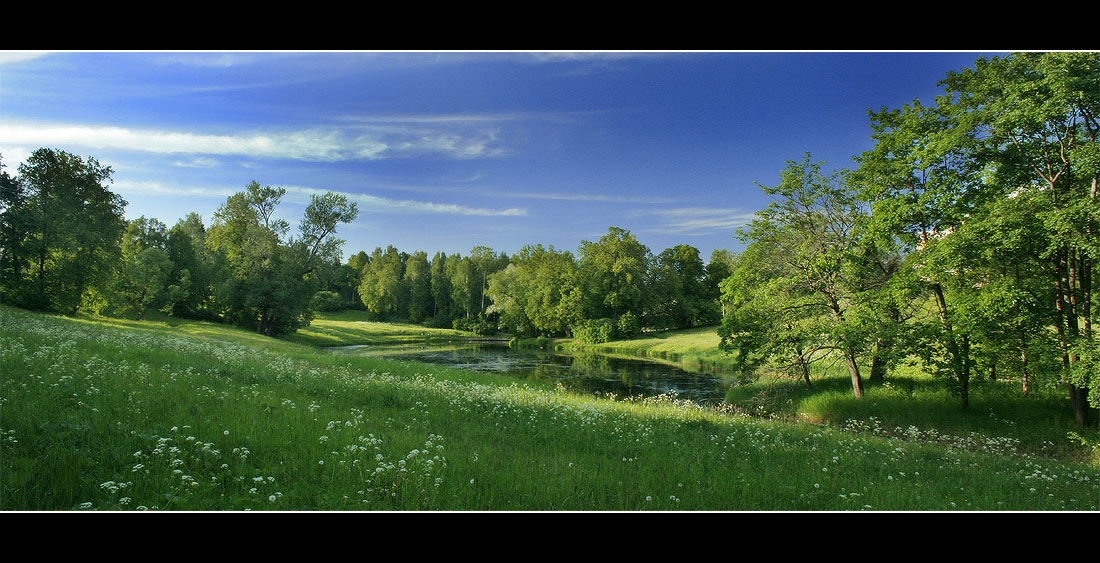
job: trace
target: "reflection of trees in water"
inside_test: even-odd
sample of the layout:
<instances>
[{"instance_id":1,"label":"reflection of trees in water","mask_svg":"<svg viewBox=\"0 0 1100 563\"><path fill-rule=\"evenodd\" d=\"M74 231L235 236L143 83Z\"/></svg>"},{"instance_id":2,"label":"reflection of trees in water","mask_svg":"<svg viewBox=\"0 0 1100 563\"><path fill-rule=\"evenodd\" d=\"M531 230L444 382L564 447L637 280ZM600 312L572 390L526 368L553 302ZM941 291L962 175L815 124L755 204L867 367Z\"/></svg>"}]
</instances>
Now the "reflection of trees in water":
<instances>
[{"instance_id":1,"label":"reflection of trees in water","mask_svg":"<svg viewBox=\"0 0 1100 563\"><path fill-rule=\"evenodd\" d=\"M622 369L622 363L607 356L592 354L580 354L572 357L572 364L575 372L580 372L590 387L595 387L603 392L630 393L635 384L637 375L634 368L630 369ZM610 382L614 379L618 379L621 387Z\"/></svg>"},{"instance_id":2,"label":"reflection of trees in water","mask_svg":"<svg viewBox=\"0 0 1100 563\"><path fill-rule=\"evenodd\" d=\"M718 401L724 394L724 388L714 378L650 362L609 357L597 354L558 355L547 352L516 351L502 346L479 345L445 350L434 350L406 356L410 360L452 365L477 371L509 374L520 378L542 383L560 383L571 392L613 394L620 396L657 394L675 388L681 393L691 388ZM696 394L688 390L689 395Z\"/></svg>"}]
</instances>

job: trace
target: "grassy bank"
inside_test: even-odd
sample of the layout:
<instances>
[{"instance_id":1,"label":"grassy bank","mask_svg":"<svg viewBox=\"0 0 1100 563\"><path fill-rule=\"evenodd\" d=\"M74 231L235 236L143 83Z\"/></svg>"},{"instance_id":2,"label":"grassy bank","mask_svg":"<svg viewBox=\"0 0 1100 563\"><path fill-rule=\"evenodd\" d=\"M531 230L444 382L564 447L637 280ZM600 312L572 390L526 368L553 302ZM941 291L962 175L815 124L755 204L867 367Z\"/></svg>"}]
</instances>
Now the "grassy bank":
<instances>
[{"instance_id":1,"label":"grassy bank","mask_svg":"<svg viewBox=\"0 0 1100 563\"><path fill-rule=\"evenodd\" d=\"M643 358L678 366L688 371L700 372L731 371L730 357L718 348L719 340L716 326L687 329L658 332L631 339L614 341L597 344L589 344L566 338L556 339L535 338L518 342L517 346L554 349L564 352L589 352L617 356Z\"/></svg>"},{"instance_id":2,"label":"grassy bank","mask_svg":"<svg viewBox=\"0 0 1100 563\"><path fill-rule=\"evenodd\" d=\"M1100 503L1100 471L1089 465L1020 453L970 451L963 443L930 445L808 425L741 417L668 401L612 402L490 376L417 364L328 354L298 343L273 340L254 347L251 334L218 325L194 327L97 319L74 320L0 308L0 466L3 510L718 510L1097 510Z\"/></svg>"},{"instance_id":3,"label":"grassy bank","mask_svg":"<svg viewBox=\"0 0 1100 563\"><path fill-rule=\"evenodd\" d=\"M449 342L474 337L473 333L451 329L429 328L417 324L380 322L370 320L370 316L365 311L348 310L336 312L319 312L309 325L283 338L287 341L321 347L327 347L356 345L397 344L419 342Z\"/></svg>"}]
</instances>

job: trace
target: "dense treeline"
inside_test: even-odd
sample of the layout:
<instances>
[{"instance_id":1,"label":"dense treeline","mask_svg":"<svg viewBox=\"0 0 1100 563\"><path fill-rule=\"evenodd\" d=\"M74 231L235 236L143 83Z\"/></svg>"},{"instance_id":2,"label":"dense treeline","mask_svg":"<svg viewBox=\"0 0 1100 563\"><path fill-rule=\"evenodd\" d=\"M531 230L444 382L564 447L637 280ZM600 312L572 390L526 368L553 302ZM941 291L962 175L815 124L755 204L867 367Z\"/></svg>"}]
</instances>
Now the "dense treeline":
<instances>
[{"instance_id":1,"label":"dense treeline","mask_svg":"<svg viewBox=\"0 0 1100 563\"><path fill-rule=\"evenodd\" d=\"M915 101L903 107L869 112L875 147L855 158L856 169L827 173L808 156L787 166L777 187L763 187L775 200L738 234L747 245L722 289L729 310L719 334L747 371L767 362L809 380L808 364L825 357L847 366L856 397L863 394L864 374L874 381L899 362L914 362L954 383L965 409L970 379L981 372L994 379L1007 373L1019 376L1025 394L1038 373L1067 387L1078 423L1089 424L1089 404L1100 407L1100 350L1093 327L1099 295L1094 263L1100 255L1100 202L1096 201L1100 166L1100 56L1096 53L1026 53L977 61L973 69L950 73L941 83L945 91L930 107Z\"/></svg>"},{"instance_id":2,"label":"dense treeline","mask_svg":"<svg viewBox=\"0 0 1100 563\"><path fill-rule=\"evenodd\" d=\"M43 148L34 152L14 177L0 167L0 299L6 304L73 315L80 311L140 318L151 308L182 317L223 321L271 336L287 333L311 321L313 296L341 274L339 263L343 241L331 237L338 224L353 221L358 210L343 197L332 193L312 196L296 236L290 234L289 223L272 217L286 190L250 183L244 191L233 195L219 208L209 229L197 214L189 214L170 229L157 219L142 217L128 222L123 215L126 202L107 188L113 172L91 157L86 160L63 151Z\"/></svg>"},{"instance_id":3,"label":"dense treeline","mask_svg":"<svg viewBox=\"0 0 1100 563\"><path fill-rule=\"evenodd\" d=\"M572 336L595 343L635 335L644 330L656 330L716 324L720 319L718 283L730 272L731 256L727 251L715 252L709 264L704 264L696 248L681 244L655 256L628 231L614 226L597 242L583 241L578 254L528 244L512 257L483 246L474 247L468 256L438 252L429 260L426 252L405 253L391 246L353 255L349 260L348 285L324 297L336 306L361 306L381 320L399 319L436 327L451 327L485 333L501 331L520 337L543 336ZM360 302L353 305L347 295L354 293Z\"/></svg>"},{"instance_id":4,"label":"dense treeline","mask_svg":"<svg viewBox=\"0 0 1100 563\"><path fill-rule=\"evenodd\" d=\"M341 265L341 240L331 237L338 225L356 219L357 207L332 192L313 197L294 237L287 222L273 217L285 191L253 182L221 204L209 226L193 212L170 228L155 218L124 219L125 201L107 188L112 172L92 158L86 160L63 151L40 148L11 177L1 166L3 186L0 220L0 298L7 304L68 314L80 311L141 319L150 309L185 318L221 321L272 336L291 332L311 321L314 312L360 307L380 320L399 320L490 334L501 330L516 336L574 336L592 343L636 335L643 331L716 324L720 319L718 283L730 273L731 254L719 250L705 266L696 248L681 244L655 256L627 230L614 227L597 242L583 241L578 254L530 245L511 257L484 246L473 247L469 255L399 251L392 246L357 253Z\"/></svg>"}]
</instances>

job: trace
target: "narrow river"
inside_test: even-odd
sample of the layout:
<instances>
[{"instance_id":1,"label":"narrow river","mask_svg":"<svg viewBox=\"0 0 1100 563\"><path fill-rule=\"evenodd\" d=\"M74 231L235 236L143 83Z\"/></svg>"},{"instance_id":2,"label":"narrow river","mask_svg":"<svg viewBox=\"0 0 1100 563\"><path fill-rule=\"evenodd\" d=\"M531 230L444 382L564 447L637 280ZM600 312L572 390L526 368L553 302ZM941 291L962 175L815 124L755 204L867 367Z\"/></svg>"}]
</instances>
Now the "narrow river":
<instances>
[{"instance_id":1,"label":"narrow river","mask_svg":"<svg viewBox=\"0 0 1100 563\"><path fill-rule=\"evenodd\" d=\"M384 346L353 346L330 349L343 354L361 354L390 359L411 361L507 375L520 379L554 383L558 382L572 391L604 395L613 394L619 397L636 396L647 397L673 393L677 398L708 404L722 401L733 380L713 374L689 372L674 366L638 359L627 359L594 354L571 355L546 351L512 349L501 343L473 343L460 346L433 347L426 345L415 348L388 348Z\"/></svg>"}]
</instances>

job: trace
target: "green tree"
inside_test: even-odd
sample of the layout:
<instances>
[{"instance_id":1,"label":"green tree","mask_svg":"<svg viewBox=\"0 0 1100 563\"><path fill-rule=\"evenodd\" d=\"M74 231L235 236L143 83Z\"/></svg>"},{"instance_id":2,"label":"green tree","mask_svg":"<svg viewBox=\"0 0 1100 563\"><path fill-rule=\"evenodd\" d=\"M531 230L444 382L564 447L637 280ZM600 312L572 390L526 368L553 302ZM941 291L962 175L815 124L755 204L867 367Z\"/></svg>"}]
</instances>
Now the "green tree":
<instances>
[{"instance_id":1,"label":"green tree","mask_svg":"<svg viewBox=\"0 0 1100 563\"><path fill-rule=\"evenodd\" d=\"M943 82L947 95L941 104L950 115L957 130L981 140L981 162L1002 191L1030 190L1045 196L1048 204L1040 216L1043 233L1049 242L1041 255L1050 263L1049 278L1057 293L1053 308L1056 331L1063 353L1064 377L1078 423L1089 424L1089 404L1100 407L1100 374L1094 352L1098 347L1093 329L1094 263L1100 253L1100 203L1097 198L1100 169L1100 54L1093 52L1068 53L1017 53L1010 56L978 59L972 69L949 73Z\"/></svg>"},{"instance_id":2,"label":"green tree","mask_svg":"<svg viewBox=\"0 0 1100 563\"><path fill-rule=\"evenodd\" d=\"M699 250L685 243L663 251L650 262L650 271L647 291L650 303L646 308L644 324L655 329L676 328L680 329L712 323L717 320L716 295L708 290L706 268L699 255Z\"/></svg>"},{"instance_id":3,"label":"green tree","mask_svg":"<svg viewBox=\"0 0 1100 563\"><path fill-rule=\"evenodd\" d=\"M86 160L63 151L42 148L35 151L19 169L19 179L4 178L3 244L4 296L6 301L26 307L75 314L89 291L105 288L116 266L120 251L119 243L126 224L122 213L127 202L105 186L111 181L112 170L91 157Z\"/></svg>"},{"instance_id":4,"label":"green tree","mask_svg":"<svg viewBox=\"0 0 1100 563\"><path fill-rule=\"evenodd\" d=\"M433 326L442 327L447 327L451 325L452 310L451 287L451 279L446 267L448 260L447 254L438 251L432 258L430 275L432 299L433 297L432 322Z\"/></svg>"},{"instance_id":5,"label":"green tree","mask_svg":"<svg viewBox=\"0 0 1100 563\"><path fill-rule=\"evenodd\" d=\"M762 240L748 245L720 284L725 313L718 331L721 348L730 354L735 370L752 377L763 365L771 364L779 371L795 370L795 376L803 378L808 387L812 387L809 365L832 351L831 345L819 346L818 338L822 331L822 316L819 300L807 286L791 283L782 261L777 259L780 249L771 245L769 240Z\"/></svg>"},{"instance_id":6,"label":"green tree","mask_svg":"<svg viewBox=\"0 0 1100 563\"><path fill-rule=\"evenodd\" d=\"M762 188L773 200L748 227L738 232L743 242L767 247L773 267L770 293L799 298L800 318L826 317L829 322L819 324L821 331L813 350L834 349L848 366L855 397L863 396L863 384L857 357L870 329L851 313L864 274L859 227L867 213L849 183L846 170L826 174L821 171L821 163L812 163L807 153L800 162L789 161L778 186Z\"/></svg>"},{"instance_id":7,"label":"green tree","mask_svg":"<svg viewBox=\"0 0 1100 563\"><path fill-rule=\"evenodd\" d=\"M580 321L581 303L578 281L578 268L572 253L556 251L552 246L545 248L541 245L527 245L516 254L508 267L491 275L489 279L488 294L493 303L491 311L500 314L501 325L521 336L537 334L545 336L560 336L569 334L570 328Z\"/></svg>"},{"instance_id":8,"label":"green tree","mask_svg":"<svg viewBox=\"0 0 1100 563\"><path fill-rule=\"evenodd\" d=\"M610 227L607 233L598 242L582 241L579 251L580 284L585 301L585 319L609 318L616 325L621 315L630 312L635 318L643 315L646 275L651 252L627 230L617 227Z\"/></svg>"},{"instance_id":9,"label":"green tree","mask_svg":"<svg viewBox=\"0 0 1100 563\"><path fill-rule=\"evenodd\" d=\"M391 245L384 250L378 248L372 253L369 265L364 268L362 279L359 289L360 296L367 310L384 318L397 315L402 301L402 281L405 277L404 266L400 254L396 248Z\"/></svg>"},{"instance_id":10,"label":"green tree","mask_svg":"<svg viewBox=\"0 0 1100 563\"><path fill-rule=\"evenodd\" d=\"M433 303L431 291L431 267L425 251L417 251L412 254L407 261L405 271L405 281L409 288L408 313L407 317L410 322L419 323L431 317Z\"/></svg>"},{"instance_id":11,"label":"green tree","mask_svg":"<svg viewBox=\"0 0 1100 563\"><path fill-rule=\"evenodd\" d=\"M338 224L352 221L358 215L357 207L343 196L327 193L321 196L313 195L299 226L300 236L288 237L289 223L273 216L286 190L281 188L263 187L253 180L244 191L229 197L216 213L213 224L207 234L207 243L225 262L228 274L219 283L217 297L222 313L231 323L253 327L262 334L272 336L292 331L312 320L309 303L317 290L316 268L321 260L338 261L342 240L331 238Z\"/></svg>"},{"instance_id":12,"label":"green tree","mask_svg":"<svg viewBox=\"0 0 1100 563\"><path fill-rule=\"evenodd\" d=\"M122 310L134 311L138 320L143 317L148 307L158 300L163 300L173 266L168 248L168 236L165 225L158 220L143 216L130 222L123 235L121 246L121 261L119 270L112 281L113 293L120 302Z\"/></svg>"},{"instance_id":13,"label":"green tree","mask_svg":"<svg viewBox=\"0 0 1100 563\"><path fill-rule=\"evenodd\" d=\"M209 293L208 267L205 261L205 250L203 240L205 229L198 214L191 213L171 228L167 234L167 248L171 269L166 280L165 301L161 310L171 315L177 315L189 318L196 318Z\"/></svg>"},{"instance_id":14,"label":"green tree","mask_svg":"<svg viewBox=\"0 0 1100 563\"><path fill-rule=\"evenodd\" d=\"M939 108L925 106L915 101L901 109L870 112L875 148L857 157L860 166L856 174L865 200L870 202L872 210L868 231L877 245L898 248L906 257L904 280L912 282L901 287L909 291L908 299L915 300L924 295L930 298L938 315L933 319L917 319L918 327L914 334L925 335L920 351L925 358L957 383L963 409L968 406L970 376L973 364L971 349L975 319L966 305L973 299L974 283L962 239L951 236L965 221L981 197L986 195L973 158L975 147L974 139L952 127L950 116Z\"/></svg>"}]
</instances>

